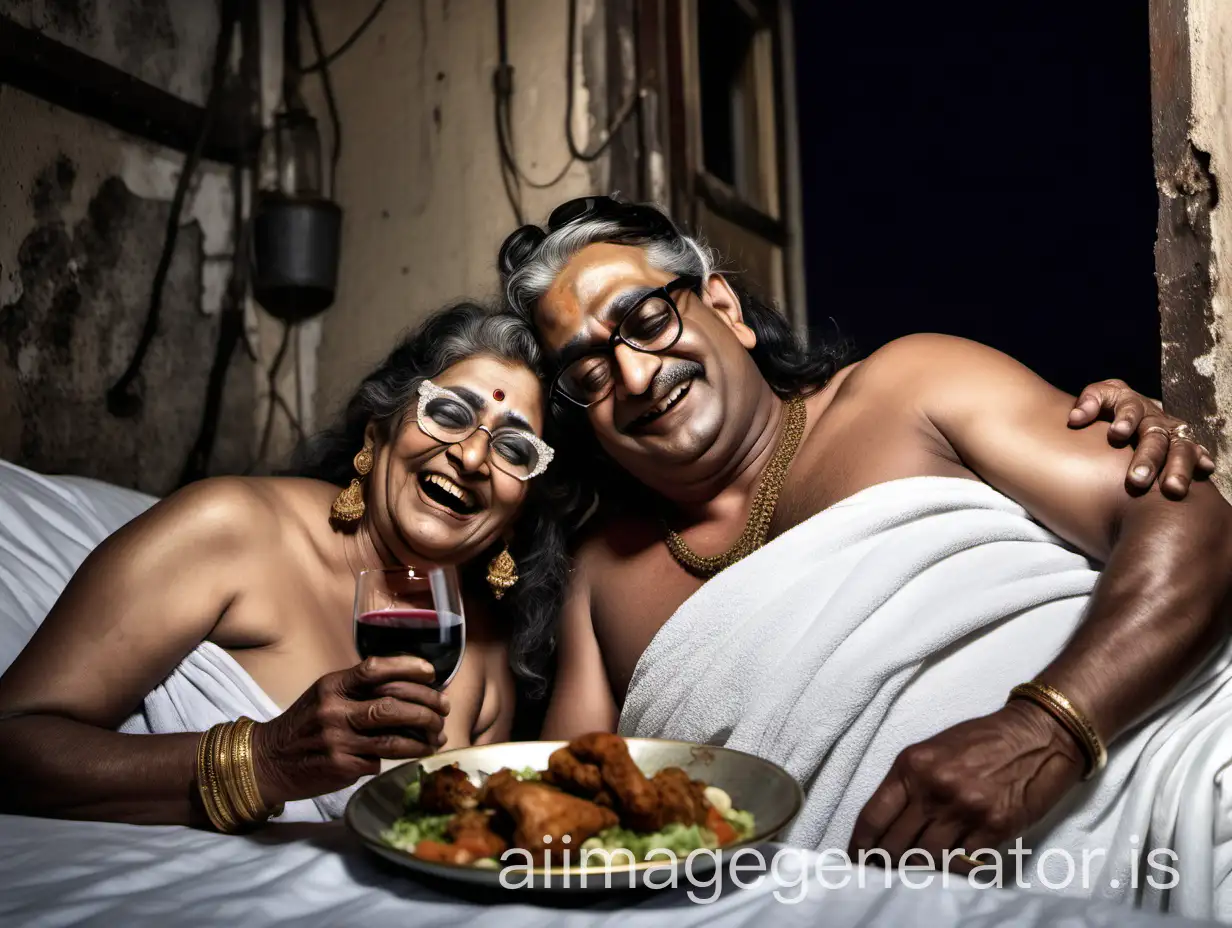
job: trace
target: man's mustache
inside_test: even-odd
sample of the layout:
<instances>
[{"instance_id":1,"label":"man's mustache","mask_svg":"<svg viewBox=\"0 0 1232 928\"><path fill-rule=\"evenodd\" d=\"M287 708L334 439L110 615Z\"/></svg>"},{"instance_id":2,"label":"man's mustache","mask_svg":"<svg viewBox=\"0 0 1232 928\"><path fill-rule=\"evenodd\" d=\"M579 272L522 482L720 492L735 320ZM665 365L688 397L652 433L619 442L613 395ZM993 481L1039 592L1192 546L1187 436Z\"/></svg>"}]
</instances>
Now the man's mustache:
<instances>
[{"instance_id":1,"label":"man's mustache","mask_svg":"<svg viewBox=\"0 0 1232 928\"><path fill-rule=\"evenodd\" d=\"M655 376L646 391L638 397L630 397L626 402L641 400L644 396L650 399L642 401L649 406L660 400L679 384L704 377L705 369L698 361L684 360L661 368ZM624 435L643 413L639 413L626 422L620 423L616 429Z\"/></svg>"}]
</instances>

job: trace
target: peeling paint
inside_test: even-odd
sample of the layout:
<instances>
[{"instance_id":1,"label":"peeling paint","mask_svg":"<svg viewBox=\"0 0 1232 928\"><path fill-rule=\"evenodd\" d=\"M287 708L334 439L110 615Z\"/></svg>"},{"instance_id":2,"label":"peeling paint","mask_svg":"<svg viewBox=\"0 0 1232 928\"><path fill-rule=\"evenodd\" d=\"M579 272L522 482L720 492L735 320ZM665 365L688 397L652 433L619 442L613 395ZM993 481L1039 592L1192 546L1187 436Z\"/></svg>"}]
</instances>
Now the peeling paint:
<instances>
[{"instance_id":1,"label":"peeling paint","mask_svg":"<svg viewBox=\"0 0 1232 928\"><path fill-rule=\"evenodd\" d=\"M170 201L183 159L179 154L128 138L116 131L75 114L70 114L9 87L0 92L0 124L23 126L23 131L0 139L0 176L5 178L0 197L0 306L15 302L21 295L21 281L12 271L16 266L16 249L34 219L36 208L24 195L50 159L64 158L73 164L79 177L62 209L66 223L74 223L84 216L89 196L107 177L118 176L134 194L149 199ZM204 254L210 257L229 257L231 236L231 200L229 171L221 166L207 163L200 169L181 216L182 225L196 224L202 229ZM216 313L222 296L215 278L201 281L206 298L202 310ZM156 249L162 233L148 244Z\"/></svg>"},{"instance_id":2,"label":"peeling paint","mask_svg":"<svg viewBox=\"0 0 1232 928\"><path fill-rule=\"evenodd\" d=\"M135 196L120 177L108 177L89 194L84 216L70 224L55 204L70 204L79 181L62 156L46 165L32 188L41 213L18 247L21 298L0 310L0 341L17 381L16 407L21 424L16 461L41 472L78 474L161 494L173 489L200 420L218 322L194 310L199 298L200 228L195 224L182 231L167 279L158 336L147 357L138 384L149 401L134 419L116 419L105 410L105 392L128 364L141 329L154 266L149 254L167 220L168 204ZM247 418L235 413L252 405L243 388L250 378L241 361L230 373L230 406L224 410L217 463L232 472L246 463L236 453L252 434Z\"/></svg>"},{"instance_id":3,"label":"peeling paint","mask_svg":"<svg viewBox=\"0 0 1232 928\"><path fill-rule=\"evenodd\" d=\"M182 227L164 292L158 332L137 383L149 402L135 419L117 419L106 412L104 394L130 361L142 325L182 156L134 139L93 120L57 108L8 86L0 89L0 124L19 127L0 141L0 303L0 454L40 471L82 474L160 494L173 488L200 422L219 321L204 312L218 307L230 268L231 200L229 169L203 164L181 214ZM43 0L0 0L0 13L193 102L203 102L217 21L216 4L185 0L109 0L105 3ZM214 472L238 472L248 464L252 443L253 373L247 355L237 355L227 381L213 464Z\"/></svg>"},{"instance_id":4,"label":"peeling paint","mask_svg":"<svg viewBox=\"0 0 1232 928\"><path fill-rule=\"evenodd\" d=\"M1214 382L1218 415L1214 423L1219 445L1216 455L1218 468L1217 478L1226 496L1232 489L1232 428L1228 427L1232 411L1232 276L1219 272L1232 261L1232 196L1218 194L1232 188L1232 5L1223 0L1188 0L1190 33L1191 79L1193 90L1191 141L1201 156L1202 178L1210 184L1210 225L1212 258L1209 265L1213 318L1211 328L1212 349L1194 361L1194 368Z\"/></svg>"}]
</instances>

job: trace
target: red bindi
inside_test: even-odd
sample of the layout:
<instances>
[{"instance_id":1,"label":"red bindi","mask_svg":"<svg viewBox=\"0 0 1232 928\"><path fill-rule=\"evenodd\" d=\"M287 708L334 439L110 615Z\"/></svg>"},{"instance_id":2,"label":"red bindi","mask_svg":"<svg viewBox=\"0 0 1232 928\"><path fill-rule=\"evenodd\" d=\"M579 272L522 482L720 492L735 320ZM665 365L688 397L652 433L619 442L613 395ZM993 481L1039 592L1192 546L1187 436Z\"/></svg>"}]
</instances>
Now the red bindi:
<instances>
[{"instance_id":1,"label":"red bindi","mask_svg":"<svg viewBox=\"0 0 1232 928\"><path fill-rule=\"evenodd\" d=\"M500 389L496 389L493 393L493 399L499 402L505 400L505 395L504 391Z\"/></svg>"}]
</instances>

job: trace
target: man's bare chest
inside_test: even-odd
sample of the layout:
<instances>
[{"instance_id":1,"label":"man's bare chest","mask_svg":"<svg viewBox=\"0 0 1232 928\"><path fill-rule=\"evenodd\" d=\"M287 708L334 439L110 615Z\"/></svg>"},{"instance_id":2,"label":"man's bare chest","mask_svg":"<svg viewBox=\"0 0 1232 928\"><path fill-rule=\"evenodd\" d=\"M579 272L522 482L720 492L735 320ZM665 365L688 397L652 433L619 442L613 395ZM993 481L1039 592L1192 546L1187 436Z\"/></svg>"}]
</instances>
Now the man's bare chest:
<instances>
[{"instance_id":1,"label":"man's bare chest","mask_svg":"<svg viewBox=\"0 0 1232 928\"><path fill-rule=\"evenodd\" d=\"M879 483L914 476L970 476L969 471L936 451L934 445L905 429L882 429L821 429L802 445L782 489L768 536L769 541L852 495ZM590 612L614 696L621 702L638 661L657 633L679 608L703 583L677 564L665 545L659 523L631 530L636 539L612 551L592 575ZM708 526L707 536L734 542L744 527L743 517L723 526ZM714 554L719 548L698 553Z\"/></svg>"}]
</instances>

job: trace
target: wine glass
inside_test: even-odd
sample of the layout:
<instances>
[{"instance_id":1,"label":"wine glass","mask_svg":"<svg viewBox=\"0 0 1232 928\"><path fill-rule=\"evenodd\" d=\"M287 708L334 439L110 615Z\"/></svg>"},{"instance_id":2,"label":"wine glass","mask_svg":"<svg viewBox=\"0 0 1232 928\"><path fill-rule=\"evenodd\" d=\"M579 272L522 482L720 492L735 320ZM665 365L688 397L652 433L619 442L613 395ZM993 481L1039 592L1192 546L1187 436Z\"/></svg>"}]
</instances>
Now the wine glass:
<instances>
[{"instance_id":1,"label":"wine glass","mask_svg":"<svg viewBox=\"0 0 1232 928\"><path fill-rule=\"evenodd\" d=\"M409 654L425 659L433 665L435 675L431 687L444 690L460 668L465 648L465 622L457 571L451 567L430 566L421 568L405 567L362 570L358 577L354 610L356 648L361 658Z\"/></svg>"}]
</instances>

